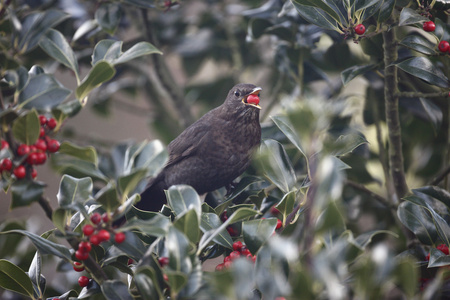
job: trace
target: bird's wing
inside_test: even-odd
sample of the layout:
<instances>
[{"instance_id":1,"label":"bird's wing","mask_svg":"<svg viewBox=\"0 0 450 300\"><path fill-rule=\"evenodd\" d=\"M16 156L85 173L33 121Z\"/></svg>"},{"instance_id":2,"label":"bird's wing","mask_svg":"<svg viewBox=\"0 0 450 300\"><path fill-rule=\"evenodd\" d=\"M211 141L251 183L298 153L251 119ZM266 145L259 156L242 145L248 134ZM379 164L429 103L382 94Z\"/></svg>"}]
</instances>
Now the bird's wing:
<instances>
[{"instance_id":1,"label":"bird's wing","mask_svg":"<svg viewBox=\"0 0 450 300\"><path fill-rule=\"evenodd\" d=\"M201 122L197 122L190 126L184 131L175 139L168 145L169 159L166 165L166 167L171 165L185 158L190 156L195 153L201 143L206 139L207 139L211 131L211 127Z\"/></svg>"}]
</instances>

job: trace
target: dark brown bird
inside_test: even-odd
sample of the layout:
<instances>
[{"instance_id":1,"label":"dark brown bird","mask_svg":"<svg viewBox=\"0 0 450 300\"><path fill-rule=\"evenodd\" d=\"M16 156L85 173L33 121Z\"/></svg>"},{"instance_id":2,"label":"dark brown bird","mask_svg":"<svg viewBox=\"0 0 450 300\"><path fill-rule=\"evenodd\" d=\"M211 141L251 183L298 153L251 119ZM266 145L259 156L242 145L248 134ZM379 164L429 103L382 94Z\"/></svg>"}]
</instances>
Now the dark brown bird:
<instances>
[{"instance_id":1,"label":"dark brown bird","mask_svg":"<svg viewBox=\"0 0 450 300\"><path fill-rule=\"evenodd\" d=\"M259 103L259 95L261 88L251 84L237 84L230 90L224 104L210 111L186 129L168 145L169 159L162 171L155 177L150 180L148 185L141 195L141 201L137 203L136 207L143 210L159 211L166 200L164 191L174 184L186 184L192 186L200 195L217 189L224 186L228 186L247 169L250 163L251 157L256 147L260 144L261 130L259 119L260 108Z\"/></svg>"}]
</instances>

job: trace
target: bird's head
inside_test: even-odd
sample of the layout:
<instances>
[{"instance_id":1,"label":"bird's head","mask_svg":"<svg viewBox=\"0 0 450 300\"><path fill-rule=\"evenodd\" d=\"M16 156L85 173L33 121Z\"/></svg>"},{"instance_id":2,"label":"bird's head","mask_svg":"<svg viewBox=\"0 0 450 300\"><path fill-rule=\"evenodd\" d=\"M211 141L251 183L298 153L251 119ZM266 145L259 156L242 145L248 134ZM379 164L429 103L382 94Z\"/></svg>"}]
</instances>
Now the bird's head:
<instances>
[{"instance_id":1,"label":"bird's head","mask_svg":"<svg viewBox=\"0 0 450 300\"><path fill-rule=\"evenodd\" d=\"M226 102L227 102L235 107L242 107L242 103L246 109L247 108L262 109L259 105L259 94L262 89L252 84L241 84L236 85L229 91Z\"/></svg>"}]
</instances>

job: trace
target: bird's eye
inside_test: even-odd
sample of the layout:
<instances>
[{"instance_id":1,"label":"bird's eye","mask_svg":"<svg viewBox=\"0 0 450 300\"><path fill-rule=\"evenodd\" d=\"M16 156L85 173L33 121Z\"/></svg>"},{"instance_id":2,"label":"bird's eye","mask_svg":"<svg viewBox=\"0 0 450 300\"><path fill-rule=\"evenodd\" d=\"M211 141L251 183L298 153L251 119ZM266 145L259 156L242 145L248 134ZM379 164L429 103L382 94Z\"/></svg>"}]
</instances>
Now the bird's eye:
<instances>
[{"instance_id":1,"label":"bird's eye","mask_svg":"<svg viewBox=\"0 0 450 300\"><path fill-rule=\"evenodd\" d=\"M240 92L236 90L234 93L235 96L238 97L240 96Z\"/></svg>"}]
</instances>

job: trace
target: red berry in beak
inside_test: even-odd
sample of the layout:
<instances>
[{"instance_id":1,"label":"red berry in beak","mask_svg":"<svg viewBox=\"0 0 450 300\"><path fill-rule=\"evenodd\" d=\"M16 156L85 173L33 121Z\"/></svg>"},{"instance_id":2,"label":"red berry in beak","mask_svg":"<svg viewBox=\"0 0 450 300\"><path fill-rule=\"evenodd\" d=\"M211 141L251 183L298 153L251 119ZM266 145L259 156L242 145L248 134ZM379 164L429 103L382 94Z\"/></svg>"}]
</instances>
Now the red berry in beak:
<instances>
[{"instance_id":1,"label":"red berry in beak","mask_svg":"<svg viewBox=\"0 0 450 300\"><path fill-rule=\"evenodd\" d=\"M259 103L259 97L256 95L252 94L247 97L247 103L255 105L258 105Z\"/></svg>"}]
</instances>

